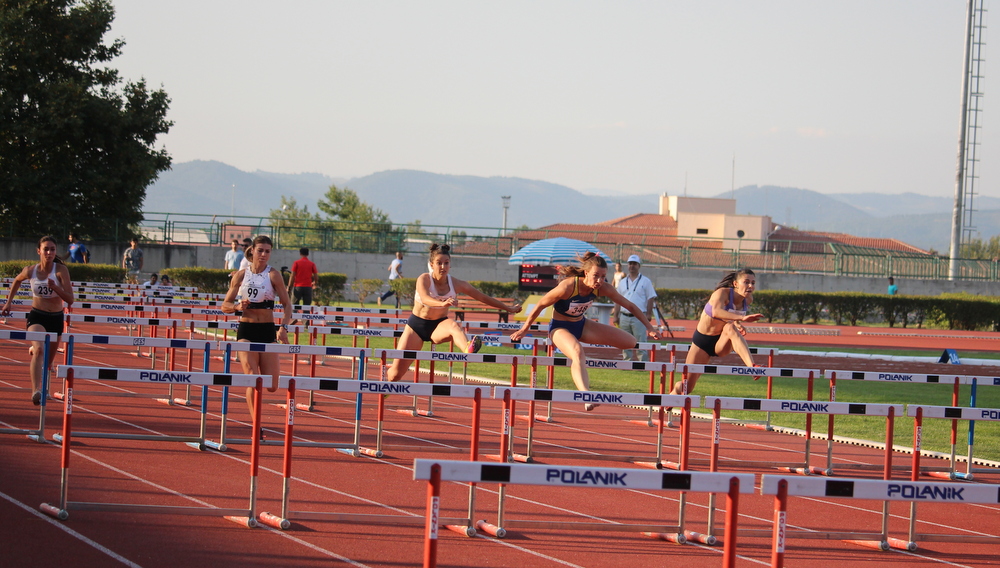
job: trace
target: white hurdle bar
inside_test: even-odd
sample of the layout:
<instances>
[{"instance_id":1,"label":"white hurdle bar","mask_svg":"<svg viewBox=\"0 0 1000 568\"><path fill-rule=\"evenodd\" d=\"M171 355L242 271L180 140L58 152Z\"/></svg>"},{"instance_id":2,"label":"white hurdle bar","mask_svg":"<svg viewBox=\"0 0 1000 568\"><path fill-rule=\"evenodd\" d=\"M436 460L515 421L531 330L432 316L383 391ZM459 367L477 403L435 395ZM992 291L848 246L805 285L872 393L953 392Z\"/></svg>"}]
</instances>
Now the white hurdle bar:
<instances>
[{"instance_id":1,"label":"white hurdle bar","mask_svg":"<svg viewBox=\"0 0 1000 568\"><path fill-rule=\"evenodd\" d=\"M813 530L787 531L787 501L789 496L799 496L817 498L838 498L880 500L887 504L892 501L931 502L955 504L963 503L1000 504L1000 485L959 484L946 482L924 482L838 478L790 477L775 475L764 475L761 479L761 495L775 495L773 532L772 536L772 568L783 568L786 540L790 538L813 539L842 539L849 542L885 551L892 547L915 550L915 543L910 543L889 537L884 523L881 533L868 533L817 531ZM1000 543L999 537L980 537L976 542ZM873 538L877 540L854 540Z\"/></svg>"},{"instance_id":2,"label":"white hurdle bar","mask_svg":"<svg viewBox=\"0 0 1000 568\"><path fill-rule=\"evenodd\" d=\"M475 484L488 483L549 486L555 487L623 489L637 490L723 493L727 494L726 538L722 561L723 568L735 568L738 525L738 511L739 495L754 493L754 476L750 474L728 474L701 472L669 472L612 468L581 467L526 464L506 464L416 459L414 463L414 480L428 480L425 533L424 568L436 567L438 530L443 521L439 518L440 507L441 481L451 481ZM510 520L507 526L526 528L613 531L637 531L654 538L659 538L661 532L675 529L659 525L619 524L590 522L561 522ZM477 525L486 525L484 520Z\"/></svg>"},{"instance_id":3,"label":"white hurdle bar","mask_svg":"<svg viewBox=\"0 0 1000 568\"><path fill-rule=\"evenodd\" d=\"M152 371L69 365L61 365L58 369L61 375L66 377L61 449L61 473L60 492L58 505L40 504L40 510L60 520L67 519L71 510L113 511L135 513L181 514L207 516L221 516L250 528L256 526L256 500L259 459L259 444L255 443L251 447L249 504L247 509L156 505L119 503L73 502L68 500L69 467L71 451L74 379L78 376L85 379L148 383L161 381L163 374ZM257 392L253 421L255 432L260 426L261 409L260 404L263 377L256 375L240 375L213 373L190 373L185 375L185 382L204 386L217 385L254 387ZM166 440L170 437L150 437L152 441Z\"/></svg>"},{"instance_id":4,"label":"white hurdle bar","mask_svg":"<svg viewBox=\"0 0 1000 568\"><path fill-rule=\"evenodd\" d=\"M386 383L377 381L324 379L282 376L279 380L279 388L284 387L288 393L284 450L282 505L280 516L262 511L259 518L260 522L279 529L289 529L293 520L311 520L393 525L408 524L422 524L422 519L397 515L355 514L326 511L292 511L289 506L292 454L292 435L295 391L298 386L313 390L323 390L357 394L359 402L363 394L375 395L378 399L379 413L379 448L381 448L382 419L384 406L383 395L394 394L433 395L472 400L472 415L469 453L471 462L477 460L479 451L482 396L489 396L490 388L485 386L396 383ZM469 493L469 508L467 517L448 520L449 528L471 537L477 533L474 526L475 504L475 486ZM356 456L384 457L381 449L375 450L361 448L359 435L356 429L354 448L350 451L343 449L338 451ZM429 451L436 452L447 451L446 447L436 447ZM360 423L360 401L356 423Z\"/></svg>"}]
</instances>

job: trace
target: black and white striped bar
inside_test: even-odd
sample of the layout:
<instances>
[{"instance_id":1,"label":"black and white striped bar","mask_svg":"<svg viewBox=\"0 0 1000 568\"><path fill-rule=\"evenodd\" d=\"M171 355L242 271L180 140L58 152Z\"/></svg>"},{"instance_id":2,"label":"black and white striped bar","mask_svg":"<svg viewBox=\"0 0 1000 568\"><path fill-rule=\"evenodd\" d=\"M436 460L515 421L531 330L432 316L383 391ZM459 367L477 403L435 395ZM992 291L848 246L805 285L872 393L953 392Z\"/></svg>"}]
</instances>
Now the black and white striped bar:
<instances>
[{"instance_id":1,"label":"black and white striped bar","mask_svg":"<svg viewBox=\"0 0 1000 568\"><path fill-rule=\"evenodd\" d=\"M904 404L873 404L842 402L787 400L706 396L704 402L704 408L711 409L715 407L715 401L719 400L721 409L728 410L743 410L794 413L808 413L842 415L886 416L892 407L894 416L900 417L904 411Z\"/></svg>"},{"instance_id":2,"label":"black and white striped bar","mask_svg":"<svg viewBox=\"0 0 1000 568\"><path fill-rule=\"evenodd\" d=\"M112 335L101 335L74 333L63 334L63 342L71 339L76 344L112 345L129 346L161 347L166 348L204 350L208 348L215 349L217 342L205 340L159 338Z\"/></svg>"},{"instance_id":3,"label":"black and white striped bar","mask_svg":"<svg viewBox=\"0 0 1000 568\"><path fill-rule=\"evenodd\" d=\"M183 320L118 316L103 316L71 314L66 317L72 323L99 323L125 325L136 325L170 327L175 325L179 328L198 328L227 329L231 330L238 329L239 321L215 321Z\"/></svg>"},{"instance_id":4,"label":"black and white striped bar","mask_svg":"<svg viewBox=\"0 0 1000 568\"><path fill-rule=\"evenodd\" d=\"M930 502L1000 504L1000 486L983 484L962 484L951 482L916 482L900 480L880 480L769 475L763 475L761 479L761 495L777 495L779 481L784 480L788 483L788 496L849 498L874 500Z\"/></svg>"},{"instance_id":5,"label":"black and white striped bar","mask_svg":"<svg viewBox=\"0 0 1000 568\"><path fill-rule=\"evenodd\" d=\"M516 331L522 327L522 323L493 322L465 321L463 322L458 322L460 326L473 331L482 329L495 330L503 330ZM549 325L541 324L532 324L529 328L530 331L547 331Z\"/></svg>"},{"instance_id":6,"label":"black and white striped bar","mask_svg":"<svg viewBox=\"0 0 1000 568\"><path fill-rule=\"evenodd\" d=\"M817 369L794 369L771 367L754 367L732 366L704 365L677 363L676 368L677 372L686 370L690 373L724 375L731 375L757 377L776 377L809 378L810 374L815 378L820 378L821 372Z\"/></svg>"},{"instance_id":7,"label":"black and white striped bar","mask_svg":"<svg viewBox=\"0 0 1000 568\"><path fill-rule=\"evenodd\" d=\"M754 493L754 475L745 473L698 472L575 466L562 466L538 464L504 464L448 460L415 459L414 464L414 480L430 480L431 467L435 464L441 466L441 480L477 483L502 483L506 484L656 490L726 493L730 490L730 480L735 477L740 481L740 493Z\"/></svg>"},{"instance_id":8,"label":"black and white striped bar","mask_svg":"<svg viewBox=\"0 0 1000 568\"><path fill-rule=\"evenodd\" d=\"M973 377L950 375L940 375L892 372L836 370L824 370L824 377L829 378L835 375L836 379L841 379L892 382L919 383L940 383L953 385L957 378L960 384L971 384ZM982 378L979 384L984 384Z\"/></svg>"},{"instance_id":9,"label":"black and white striped bar","mask_svg":"<svg viewBox=\"0 0 1000 568\"><path fill-rule=\"evenodd\" d=\"M512 364L516 361L520 365L529 365L533 362L540 366L569 366L573 363L565 357L554 357L522 355L488 354L481 353L473 354L450 352L395 350L387 350L377 349L372 352L372 358L380 358L384 355L388 359L398 359L472 363L489 363ZM628 370L637 371L661 371L670 372L676 365L669 363L587 359L586 364L590 368Z\"/></svg>"},{"instance_id":10,"label":"black and white striped bar","mask_svg":"<svg viewBox=\"0 0 1000 568\"><path fill-rule=\"evenodd\" d=\"M585 391L513 387L499 387L494 388L494 399L503 399L508 391L512 400L529 401L588 403L639 406L646 406L683 407L689 399L693 408L697 408L700 403L699 397L686 395L670 395L592 391Z\"/></svg>"},{"instance_id":11,"label":"black and white striped bar","mask_svg":"<svg viewBox=\"0 0 1000 568\"><path fill-rule=\"evenodd\" d=\"M57 377L66 378L68 369L73 369L75 379L102 380L159 384L172 384L216 386L255 387L257 379L271 380L270 375L264 377L257 375L231 374L196 372L125 369L71 365L58 365L57 370Z\"/></svg>"},{"instance_id":12,"label":"black and white striped bar","mask_svg":"<svg viewBox=\"0 0 1000 568\"><path fill-rule=\"evenodd\" d=\"M38 341L44 341L47 336L52 341L57 340L57 334L45 332L34 332L11 330L0 330L0 340L6 340L4 339L15 340Z\"/></svg>"},{"instance_id":13,"label":"black and white striped bar","mask_svg":"<svg viewBox=\"0 0 1000 568\"><path fill-rule=\"evenodd\" d=\"M333 327L321 326L289 325L288 332L300 331L301 332L311 332L315 331L317 334L366 337L373 337L394 338L401 337L403 330L395 330L387 328L381 328L377 329L367 328Z\"/></svg>"},{"instance_id":14,"label":"black and white striped bar","mask_svg":"<svg viewBox=\"0 0 1000 568\"><path fill-rule=\"evenodd\" d=\"M116 311L125 311L146 313L147 312L154 312L155 308L151 306L135 305L115 303L94 303L83 302L73 304L73 309L82 309Z\"/></svg>"},{"instance_id":15,"label":"black and white striped bar","mask_svg":"<svg viewBox=\"0 0 1000 568\"><path fill-rule=\"evenodd\" d=\"M1000 421L1000 409L990 408L964 407L930 406L909 404L907 407L907 416L911 417L915 417L918 409L922 409L922 415L926 418L935 418L969 420L986 421Z\"/></svg>"},{"instance_id":16,"label":"black and white striped bar","mask_svg":"<svg viewBox=\"0 0 1000 568\"><path fill-rule=\"evenodd\" d=\"M474 398L477 390L481 392L481 396L485 398L490 395L490 387L481 385L465 385L372 381L361 381L355 380L289 376L279 376L278 388L288 388L289 382L294 378L297 390L332 391L347 393L376 394L392 394L414 396L425 396L467 398Z\"/></svg>"},{"instance_id":17,"label":"black and white striped bar","mask_svg":"<svg viewBox=\"0 0 1000 568\"><path fill-rule=\"evenodd\" d=\"M289 354L322 355L356 357L362 357L367 351L363 348L300 345L298 344L258 343L233 341L223 341L218 344L219 350L224 351L227 347L234 351L276 353Z\"/></svg>"}]
</instances>

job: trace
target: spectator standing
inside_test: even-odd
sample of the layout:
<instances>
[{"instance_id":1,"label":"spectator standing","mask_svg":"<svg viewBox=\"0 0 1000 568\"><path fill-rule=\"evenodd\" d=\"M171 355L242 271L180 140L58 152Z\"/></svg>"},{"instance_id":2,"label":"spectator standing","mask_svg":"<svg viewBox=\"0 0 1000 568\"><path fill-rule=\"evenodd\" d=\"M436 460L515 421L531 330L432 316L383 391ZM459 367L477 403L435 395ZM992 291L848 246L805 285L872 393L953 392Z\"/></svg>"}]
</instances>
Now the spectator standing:
<instances>
[{"instance_id":1,"label":"spectator standing","mask_svg":"<svg viewBox=\"0 0 1000 568\"><path fill-rule=\"evenodd\" d=\"M626 275L626 273L622 271L622 267L621 263L614 263L614 273L612 283L613 286L617 289L620 282Z\"/></svg>"},{"instance_id":2,"label":"spectator standing","mask_svg":"<svg viewBox=\"0 0 1000 568\"><path fill-rule=\"evenodd\" d=\"M144 261L142 249L138 248L138 239L133 237L130 241L130 247L124 251L122 262L122 266L126 271L126 278L127 282L137 284L139 281L139 275L143 267Z\"/></svg>"},{"instance_id":3,"label":"spectator standing","mask_svg":"<svg viewBox=\"0 0 1000 568\"><path fill-rule=\"evenodd\" d=\"M287 287L291 292L292 304L311 305L313 300L313 289L318 283L318 271L316 265L308 257L309 249L305 247L300 248L300 258L293 263L289 277Z\"/></svg>"},{"instance_id":4,"label":"spectator standing","mask_svg":"<svg viewBox=\"0 0 1000 568\"><path fill-rule=\"evenodd\" d=\"M627 276L621 279L616 288L619 294L642 310L648 321L652 321L656 296L656 292L651 280L640 273L641 261L639 255L632 255L627 259L628 271ZM623 330L629 333L639 342L645 341L647 336L647 329L634 314L617 303L612 312L613 323ZM648 352L643 349L625 349L623 355L626 360L639 361L648 361Z\"/></svg>"},{"instance_id":5,"label":"spectator standing","mask_svg":"<svg viewBox=\"0 0 1000 568\"><path fill-rule=\"evenodd\" d=\"M395 293L391 286L391 282L394 280L402 277L402 265L403 253L398 251L395 257L391 262L388 268L389 274L389 289L378 298L378 305L381 306L383 301L394 295ZM397 295L396 302L396 308L399 309L399 299Z\"/></svg>"},{"instance_id":6,"label":"spectator standing","mask_svg":"<svg viewBox=\"0 0 1000 568\"><path fill-rule=\"evenodd\" d=\"M241 259L244 257L243 249L240 248L240 241L237 239L233 239L231 243L231 250L226 252L224 262L224 268L232 272L239 268Z\"/></svg>"},{"instance_id":7,"label":"spectator standing","mask_svg":"<svg viewBox=\"0 0 1000 568\"><path fill-rule=\"evenodd\" d=\"M894 278L889 276L888 281L887 294L894 297L898 292L898 286L894 282Z\"/></svg>"},{"instance_id":8,"label":"spectator standing","mask_svg":"<svg viewBox=\"0 0 1000 568\"><path fill-rule=\"evenodd\" d=\"M76 237L75 233L70 233L68 239L70 243L68 250L67 259L73 263L89 263L90 256L90 252L86 246L80 241Z\"/></svg>"},{"instance_id":9,"label":"spectator standing","mask_svg":"<svg viewBox=\"0 0 1000 568\"><path fill-rule=\"evenodd\" d=\"M250 266L250 261L245 253L247 249L251 248L253 241L248 237L243 239L242 244L244 253L241 257L240 263L238 269L241 271L245 270L246 268Z\"/></svg>"}]
</instances>

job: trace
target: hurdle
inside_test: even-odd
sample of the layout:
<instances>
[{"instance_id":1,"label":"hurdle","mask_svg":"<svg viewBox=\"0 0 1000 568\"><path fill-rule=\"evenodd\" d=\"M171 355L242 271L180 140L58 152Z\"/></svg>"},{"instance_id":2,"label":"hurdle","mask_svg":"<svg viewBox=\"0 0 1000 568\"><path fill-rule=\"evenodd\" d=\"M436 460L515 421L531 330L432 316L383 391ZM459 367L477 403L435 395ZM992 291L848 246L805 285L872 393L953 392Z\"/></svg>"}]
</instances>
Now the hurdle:
<instances>
[{"instance_id":1,"label":"hurdle","mask_svg":"<svg viewBox=\"0 0 1000 568\"><path fill-rule=\"evenodd\" d=\"M75 334L68 334L66 353L66 363L57 368L57 377L64 379L64 390L58 398L62 400L66 395L66 371L75 367L76 380L114 380L93 370L103 368L74 365L74 346L79 343L106 345L132 345L133 338L126 336L110 336ZM207 411L208 387L203 385L198 436L168 436L103 432L74 432L77 438L93 438L158 441L181 442L200 450L206 449L204 445L207 425ZM188 386L192 385L191 379L193 375L190 370L183 372L166 371L158 372L154 370L146 371L136 371L142 374L142 379L132 382L147 382L153 384L169 383L170 384L183 383ZM212 342L201 340L150 339L160 346L193 350L202 350L204 354L204 373L209 372L208 366ZM147 395L135 393L96 391L79 391L76 395L85 394L106 397L132 397L157 399L157 395ZM61 442L61 433L54 433L53 441Z\"/></svg>"},{"instance_id":2,"label":"hurdle","mask_svg":"<svg viewBox=\"0 0 1000 568\"><path fill-rule=\"evenodd\" d=\"M42 358L41 395L39 407L39 421L37 429L9 428L0 428L0 434L23 434L33 441L45 442L45 428L46 404L48 396L50 371L47 363L52 347L51 342L57 338L59 334L44 332L36 332L5 330L0 330L0 339L32 341L42 341Z\"/></svg>"},{"instance_id":3,"label":"hurdle","mask_svg":"<svg viewBox=\"0 0 1000 568\"><path fill-rule=\"evenodd\" d=\"M219 341L219 349L224 352L224 372L229 372L232 363L230 355L233 351L287 354L308 354L342 356L356 358L365 358L365 349L289 344L265 343L254 343L242 341ZM227 434L228 410L228 387L224 387L222 397L221 429L218 442L206 439L205 443L209 448L225 452L229 444L248 444L281 445L282 442L268 440L261 442L255 434L251 439L229 438ZM358 395L356 406L355 433L355 444L347 444L324 442L312 442L296 441L296 445L342 449L357 449L357 438L360 434L360 409L361 399ZM363 370L358 373L359 379L363 379Z\"/></svg>"},{"instance_id":4,"label":"hurdle","mask_svg":"<svg viewBox=\"0 0 1000 568\"><path fill-rule=\"evenodd\" d=\"M414 480L428 480L425 532L424 568L436 567L437 547L440 508L441 482L450 481L469 483L499 483L502 487L506 485L533 485L555 487L626 489L636 490L727 493L726 533L731 535L726 541L722 561L723 568L735 567L737 540L739 494L754 493L754 476L750 474L728 474L704 472L667 472L644 470L524 464L497 464L493 463L416 459L414 463ZM648 524L628 524L589 522L553 522L510 519L506 525L512 528L538 528L632 532L649 532L646 536L657 537L658 533L675 528Z\"/></svg>"},{"instance_id":5,"label":"hurdle","mask_svg":"<svg viewBox=\"0 0 1000 568\"><path fill-rule=\"evenodd\" d=\"M501 433L501 450L500 461L521 461L530 463L539 458L567 458L624 461L648 465L658 469L664 468L663 455L663 415L665 407L683 407L688 414L691 407L698 407L700 403L698 396L592 391L587 392L571 390L513 387L495 387L494 398L504 400L504 417ZM660 419L656 434L656 450L653 456L619 455L583 455L566 452L556 452L538 451L534 448L535 440L533 421L528 421L525 454L517 454L514 450L513 422L505 417L514 415L514 401L523 401L609 404L613 406L658 408ZM686 421L681 431L679 447L680 461L684 461L686 453L686 442L690 439ZM620 363L624 366L635 366L637 370L644 370L654 364L626 361L608 363ZM664 370L673 366L666 363L658 364Z\"/></svg>"},{"instance_id":6,"label":"hurdle","mask_svg":"<svg viewBox=\"0 0 1000 568\"><path fill-rule=\"evenodd\" d=\"M705 407L713 409L713 427L714 433L712 452L712 467L716 467L720 435L720 410L762 411L795 414L817 414L865 416L877 416L886 418L887 440L895 416L902 416L904 409L903 404L878 404L839 402L784 400L774 399L738 398L707 396L704 401ZM827 455L827 469L810 467L809 437L805 437L806 445L802 462L788 463L781 463L770 461L738 461L740 467L769 467L781 469L791 473L832 475L832 454ZM886 450L885 459L887 463L891 460L892 444ZM883 470L886 466L884 464L876 467Z\"/></svg>"},{"instance_id":7,"label":"hurdle","mask_svg":"<svg viewBox=\"0 0 1000 568\"><path fill-rule=\"evenodd\" d=\"M772 540L772 568L783 568L786 549L786 540L790 538L811 539L827 539L831 538L848 539L854 538L858 534L847 532L790 531L786 529L788 496L796 496L819 498L837 498L895 501L952 503L997 504L1000 499L1000 486L980 484L958 484L946 482L927 482L880 480L869 480L842 478L788 477L777 475L764 475L761 479L761 495L775 495ZM907 545L898 540L889 538L883 526L883 532L875 535L864 535L880 537L880 549L884 551L889 549L891 543ZM988 537L990 539L976 542L1000 542L999 537Z\"/></svg>"},{"instance_id":8,"label":"hurdle","mask_svg":"<svg viewBox=\"0 0 1000 568\"><path fill-rule=\"evenodd\" d=\"M823 374L829 378L831 386L831 401L836 397L836 378L842 378L853 380L858 380L882 382L896 382L952 385L952 395L951 400L952 406L958 406L959 386L966 384L974 384L975 378L957 375L945 375L910 373L853 371L839 370L825 370ZM965 474L957 473L955 469L956 457L957 420L952 422L951 443L951 463L950 468L925 468L930 476L939 476L951 479L971 475L971 471ZM832 452L833 434L833 419L831 415L827 436L828 455ZM864 464L842 464L838 467L853 469L872 469ZM827 470L833 470L828 456ZM896 469L907 469L907 466L900 466ZM969 468L971 468L971 452Z\"/></svg>"},{"instance_id":9,"label":"hurdle","mask_svg":"<svg viewBox=\"0 0 1000 568\"><path fill-rule=\"evenodd\" d=\"M922 423L924 418L941 419L951 419L953 424L959 420L970 420L970 427L975 420L996 422L1000 422L1000 409L982 408L968 408L920 405L907 405L907 415L914 418L914 435L911 477L911 482L917 482L921 471L920 465L922 437ZM965 535L921 534L916 533L917 509L917 501L912 501L910 505L908 536L904 548L911 551L916 550L918 541L989 543L1000 543L1000 537ZM960 477L954 476L950 479L973 480L970 472ZM997 498L989 503L1000 503L1000 493L996 493ZM970 469L971 467L971 435L970 437ZM951 435L954 441L954 429Z\"/></svg>"},{"instance_id":10,"label":"hurdle","mask_svg":"<svg viewBox=\"0 0 1000 568\"><path fill-rule=\"evenodd\" d=\"M484 391L489 396L489 387L468 385L398 384L375 381L323 379L281 376L278 385L287 389L285 439L284 446L282 500L280 516L263 511L259 518L260 522L282 530L290 528L292 520L310 520L388 525L423 525L423 518L397 515L362 514L327 511L292 511L289 505L291 480L293 416L295 404L294 398L297 385L307 389L356 393L359 399L365 394L373 394L381 400L383 394L390 393L401 394L398 389L385 387L405 387L405 394L420 394L472 399L472 426L469 452L471 461L478 459L480 434L481 403ZM471 486L469 496L469 509L467 517L442 520L451 529L470 537L477 533L474 525L475 503L475 486ZM346 452L356 456L365 455L382 458L381 452L364 451ZM433 451L443 451L442 447Z\"/></svg>"},{"instance_id":11,"label":"hurdle","mask_svg":"<svg viewBox=\"0 0 1000 568\"><path fill-rule=\"evenodd\" d=\"M61 448L61 479L58 505L43 503L39 507L42 512L61 520L67 520L71 510L110 511L137 513L178 514L208 516L220 516L251 528L256 526L256 500L259 459L259 445L254 443L251 448L249 502L247 509L114 503L80 502L68 501L68 494L72 432L73 393L75 374L80 373L83 377L104 380L130 382L149 382L149 371L66 365L60 365L57 370L66 377ZM258 402L262 388L262 377L254 375L241 375L202 373L191 373L187 380L206 387L212 385L251 386L256 389ZM259 402L255 405L254 426L259 428L261 412Z\"/></svg>"}]
</instances>

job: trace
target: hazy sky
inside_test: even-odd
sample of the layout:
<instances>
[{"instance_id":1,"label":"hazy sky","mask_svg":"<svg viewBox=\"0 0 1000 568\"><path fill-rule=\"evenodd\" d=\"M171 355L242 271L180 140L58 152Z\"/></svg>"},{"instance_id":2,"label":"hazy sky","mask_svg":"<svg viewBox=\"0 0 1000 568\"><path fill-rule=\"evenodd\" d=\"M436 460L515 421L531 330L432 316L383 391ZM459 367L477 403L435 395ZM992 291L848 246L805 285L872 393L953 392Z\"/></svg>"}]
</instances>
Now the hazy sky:
<instances>
[{"instance_id":1,"label":"hazy sky","mask_svg":"<svg viewBox=\"0 0 1000 568\"><path fill-rule=\"evenodd\" d=\"M578 189L630 193L664 192L712 195L731 189L735 154L735 183L800 187L826 193L879 192L950 196L954 192L966 2L958 0L718 1L591 2L587 1L413 2L113 0L118 14L110 35L126 40L124 55L114 63L126 79L145 77L151 86L163 86L171 98L172 132L160 141L177 161L218 160L247 171L316 172L338 177L361 176L388 169L418 169L437 173L521 177L563 184ZM1000 125L990 120L1000 103L986 81L979 193L1000 197L991 158L1000 152Z\"/></svg>"}]
</instances>

